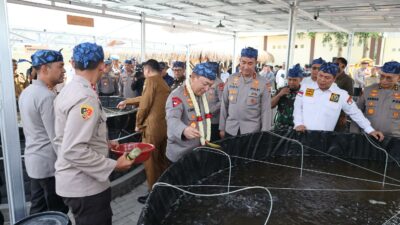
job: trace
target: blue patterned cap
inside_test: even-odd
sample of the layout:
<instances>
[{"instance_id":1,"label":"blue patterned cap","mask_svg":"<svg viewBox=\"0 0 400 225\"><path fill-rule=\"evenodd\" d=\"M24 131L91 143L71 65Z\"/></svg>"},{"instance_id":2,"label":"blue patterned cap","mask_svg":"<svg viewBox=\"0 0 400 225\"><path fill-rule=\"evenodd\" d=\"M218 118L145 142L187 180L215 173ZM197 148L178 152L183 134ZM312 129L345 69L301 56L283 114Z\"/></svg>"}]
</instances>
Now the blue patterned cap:
<instances>
[{"instance_id":1,"label":"blue patterned cap","mask_svg":"<svg viewBox=\"0 0 400 225\"><path fill-rule=\"evenodd\" d=\"M108 65L112 64L112 60L110 59L108 59L103 62L107 65Z\"/></svg>"},{"instance_id":2,"label":"blue patterned cap","mask_svg":"<svg viewBox=\"0 0 400 225\"><path fill-rule=\"evenodd\" d=\"M387 73L400 75L400 63L396 61L389 61L391 62L386 62L381 69L382 72Z\"/></svg>"},{"instance_id":3,"label":"blue patterned cap","mask_svg":"<svg viewBox=\"0 0 400 225\"><path fill-rule=\"evenodd\" d=\"M31 56L32 64L33 67L35 67L50 63L63 61L63 57L60 51L48 50L38 50Z\"/></svg>"},{"instance_id":4,"label":"blue patterned cap","mask_svg":"<svg viewBox=\"0 0 400 225\"><path fill-rule=\"evenodd\" d=\"M132 60L127 59L127 60L124 61L125 64L129 64L132 65L133 64Z\"/></svg>"},{"instance_id":5,"label":"blue patterned cap","mask_svg":"<svg viewBox=\"0 0 400 225\"><path fill-rule=\"evenodd\" d=\"M321 71L325 73L328 73L334 76L335 78L337 74L339 70L339 69L338 65L334 63L328 63L330 62L326 63L325 63L321 65L320 70Z\"/></svg>"},{"instance_id":6,"label":"blue patterned cap","mask_svg":"<svg viewBox=\"0 0 400 225\"><path fill-rule=\"evenodd\" d=\"M87 43L82 43L74 47L73 52L73 59L74 61L82 64L83 65L83 69L87 69L89 65L90 62L96 63L104 60L104 54L102 46L101 46L94 43L85 42Z\"/></svg>"},{"instance_id":7,"label":"blue patterned cap","mask_svg":"<svg viewBox=\"0 0 400 225\"><path fill-rule=\"evenodd\" d=\"M303 70L300 65L301 64L297 64L291 68L288 73L288 77L295 78L302 78L303 76Z\"/></svg>"},{"instance_id":8,"label":"blue patterned cap","mask_svg":"<svg viewBox=\"0 0 400 225\"><path fill-rule=\"evenodd\" d=\"M254 58L257 59L258 55L258 50L251 47L247 47L247 48L242 49L241 54L242 57Z\"/></svg>"},{"instance_id":9,"label":"blue patterned cap","mask_svg":"<svg viewBox=\"0 0 400 225\"><path fill-rule=\"evenodd\" d=\"M314 59L311 64L311 65L318 64L322 65L323 64L327 62L324 60L320 57L321 58Z\"/></svg>"},{"instance_id":10,"label":"blue patterned cap","mask_svg":"<svg viewBox=\"0 0 400 225\"><path fill-rule=\"evenodd\" d=\"M219 63L217 62L208 62L211 66L215 72L217 74L218 74L219 68Z\"/></svg>"},{"instance_id":11,"label":"blue patterned cap","mask_svg":"<svg viewBox=\"0 0 400 225\"><path fill-rule=\"evenodd\" d=\"M180 68L178 67L182 68L185 68L185 63L181 61L175 61L173 64L173 68Z\"/></svg>"},{"instance_id":12,"label":"blue patterned cap","mask_svg":"<svg viewBox=\"0 0 400 225\"><path fill-rule=\"evenodd\" d=\"M203 63L197 64L193 70L193 73L198 74L196 75L202 76L211 80L215 80L216 78L216 74L215 65L212 64L208 62L207 63Z\"/></svg>"}]
</instances>

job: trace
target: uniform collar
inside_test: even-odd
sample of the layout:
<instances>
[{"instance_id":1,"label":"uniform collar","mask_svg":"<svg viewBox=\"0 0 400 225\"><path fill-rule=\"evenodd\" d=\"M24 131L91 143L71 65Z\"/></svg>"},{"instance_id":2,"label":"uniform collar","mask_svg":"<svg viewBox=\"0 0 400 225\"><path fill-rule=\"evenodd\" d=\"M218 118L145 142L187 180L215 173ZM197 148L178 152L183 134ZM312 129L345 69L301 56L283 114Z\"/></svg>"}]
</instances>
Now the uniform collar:
<instances>
[{"instance_id":1,"label":"uniform collar","mask_svg":"<svg viewBox=\"0 0 400 225\"><path fill-rule=\"evenodd\" d=\"M83 77L79 75L75 75L73 78L73 80L74 80L82 84L86 87L87 85L87 87L91 87L92 85L88 80Z\"/></svg>"},{"instance_id":2,"label":"uniform collar","mask_svg":"<svg viewBox=\"0 0 400 225\"><path fill-rule=\"evenodd\" d=\"M37 80L32 80L32 84L35 85L42 86L43 87L47 87L45 88L49 89L48 85L43 81L39 79L35 79Z\"/></svg>"}]
</instances>

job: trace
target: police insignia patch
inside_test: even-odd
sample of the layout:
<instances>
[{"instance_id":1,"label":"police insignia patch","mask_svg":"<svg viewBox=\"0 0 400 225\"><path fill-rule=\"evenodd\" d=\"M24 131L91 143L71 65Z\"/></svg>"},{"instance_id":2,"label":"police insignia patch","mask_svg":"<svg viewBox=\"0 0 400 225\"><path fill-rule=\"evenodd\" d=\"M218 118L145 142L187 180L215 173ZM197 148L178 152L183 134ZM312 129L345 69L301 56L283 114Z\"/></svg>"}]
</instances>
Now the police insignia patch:
<instances>
[{"instance_id":1,"label":"police insignia patch","mask_svg":"<svg viewBox=\"0 0 400 225\"><path fill-rule=\"evenodd\" d=\"M220 83L218 86L219 90L222 91L224 90L224 83Z\"/></svg>"},{"instance_id":2,"label":"police insignia patch","mask_svg":"<svg viewBox=\"0 0 400 225\"><path fill-rule=\"evenodd\" d=\"M84 105L81 105L80 109L82 118L85 120L87 120L92 116L94 111L93 112L93 107L87 104L82 104Z\"/></svg>"},{"instance_id":3,"label":"police insignia patch","mask_svg":"<svg viewBox=\"0 0 400 225\"><path fill-rule=\"evenodd\" d=\"M340 95L338 94L332 93L330 97L330 101L334 102L338 102L340 97Z\"/></svg>"},{"instance_id":4,"label":"police insignia patch","mask_svg":"<svg viewBox=\"0 0 400 225\"><path fill-rule=\"evenodd\" d=\"M307 88L306 91L305 96L309 97L313 97L314 93L314 89Z\"/></svg>"},{"instance_id":5,"label":"police insignia patch","mask_svg":"<svg viewBox=\"0 0 400 225\"><path fill-rule=\"evenodd\" d=\"M178 97L173 97L172 99L172 103L173 107L175 107L182 103L182 100Z\"/></svg>"}]
</instances>

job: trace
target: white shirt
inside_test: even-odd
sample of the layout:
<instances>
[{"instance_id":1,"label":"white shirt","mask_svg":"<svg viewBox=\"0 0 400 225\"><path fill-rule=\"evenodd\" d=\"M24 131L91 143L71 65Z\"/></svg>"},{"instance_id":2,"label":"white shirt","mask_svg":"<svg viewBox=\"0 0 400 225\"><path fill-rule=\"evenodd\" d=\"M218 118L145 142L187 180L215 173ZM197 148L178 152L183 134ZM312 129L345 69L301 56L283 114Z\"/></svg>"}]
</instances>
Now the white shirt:
<instances>
[{"instance_id":1,"label":"white shirt","mask_svg":"<svg viewBox=\"0 0 400 225\"><path fill-rule=\"evenodd\" d=\"M304 78L301 82L302 87L304 85L309 85L316 84L316 81L313 81L311 78L311 76Z\"/></svg>"},{"instance_id":2,"label":"white shirt","mask_svg":"<svg viewBox=\"0 0 400 225\"><path fill-rule=\"evenodd\" d=\"M221 73L221 80L225 83L228 78L229 78L230 74L228 72L225 72Z\"/></svg>"},{"instance_id":3,"label":"white shirt","mask_svg":"<svg viewBox=\"0 0 400 225\"><path fill-rule=\"evenodd\" d=\"M281 69L277 72L276 78L277 88L278 89L287 85L285 83L286 81L286 74L285 70Z\"/></svg>"},{"instance_id":4,"label":"white shirt","mask_svg":"<svg viewBox=\"0 0 400 225\"><path fill-rule=\"evenodd\" d=\"M328 90L322 91L316 83L309 85L302 85L300 91L299 91L294 104L294 110L293 114L295 127L303 124L307 130L333 131L337 123L341 111L341 109L367 133L374 131L374 129L371 125L370 121L368 121L352 99L345 90L338 88L337 85L332 85Z\"/></svg>"}]
</instances>

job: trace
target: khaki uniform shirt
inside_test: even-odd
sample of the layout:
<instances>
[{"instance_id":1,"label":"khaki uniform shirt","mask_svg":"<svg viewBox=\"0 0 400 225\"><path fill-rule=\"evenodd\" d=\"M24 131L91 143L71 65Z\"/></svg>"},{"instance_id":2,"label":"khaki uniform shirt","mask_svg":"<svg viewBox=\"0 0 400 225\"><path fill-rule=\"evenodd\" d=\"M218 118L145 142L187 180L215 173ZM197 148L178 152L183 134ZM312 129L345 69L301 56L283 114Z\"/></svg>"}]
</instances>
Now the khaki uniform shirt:
<instances>
[{"instance_id":1,"label":"khaki uniform shirt","mask_svg":"<svg viewBox=\"0 0 400 225\"><path fill-rule=\"evenodd\" d=\"M57 97L54 104L55 116L55 132L56 136L55 140L58 156L55 166L56 188L57 194L64 197L82 197L94 195L102 192L110 187L109 176L116 166L116 161L108 158L108 149L106 119L106 115L102 108L96 92L92 88L88 80L76 74L73 79L60 93Z\"/></svg>"},{"instance_id":2,"label":"khaki uniform shirt","mask_svg":"<svg viewBox=\"0 0 400 225\"><path fill-rule=\"evenodd\" d=\"M209 105L210 113L212 114L212 118L211 120L212 124L219 124L220 115L221 101L223 91L224 87L224 84L220 78L217 78L214 83L206 94L207 94L207 100Z\"/></svg>"},{"instance_id":3,"label":"khaki uniform shirt","mask_svg":"<svg viewBox=\"0 0 400 225\"><path fill-rule=\"evenodd\" d=\"M166 155L169 160L173 162L177 161L185 154L197 147L201 145L199 138L188 140L184 137L183 132L186 127L191 126L198 129L198 123L196 116L194 107L192 102L186 89L186 85L184 84L170 94L167 100L166 107L167 133L168 138L167 142L167 146ZM205 111L203 103L201 97L196 97L201 113L203 126L205 131L207 130L206 122L205 117Z\"/></svg>"},{"instance_id":4,"label":"khaki uniform shirt","mask_svg":"<svg viewBox=\"0 0 400 225\"><path fill-rule=\"evenodd\" d=\"M165 107L167 99L170 93L170 89L161 76L161 75L146 78L144 87L143 94L140 99L139 109L138 107L136 122L136 126L145 133L144 136L150 136L162 138L166 138L167 130L167 126L165 118L166 116L166 112Z\"/></svg>"},{"instance_id":5,"label":"khaki uniform shirt","mask_svg":"<svg viewBox=\"0 0 400 225\"><path fill-rule=\"evenodd\" d=\"M55 172L54 164L57 157L53 143L53 140L55 136L54 125L54 112L53 103L56 96L55 92L49 89L43 81L38 79L39 80L33 80L32 84L24 90L20 96L19 101L20 114L23 125L23 129L25 137L25 164L27 172L30 178L39 179L53 177Z\"/></svg>"},{"instance_id":6,"label":"khaki uniform shirt","mask_svg":"<svg viewBox=\"0 0 400 225\"><path fill-rule=\"evenodd\" d=\"M374 84L365 88L364 93L359 99L357 103L358 107L363 111L365 115L369 120L374 128L388 135L392 135L400 138L400 88L397 84L393 89L387 90L381 88L379 84Z\"/></svg>"},{"instance_id":7,"label":"khaki uniform shirt","mask_svg":"<svg viewBox=\"0 0 400 225\"><path fill-rule=\"evenodd\" d=\"M271 106L271 96L267 86L267 81L259 75L254 75L252 78L246 79L238 73L230 76L225 85L222 98L219 129L233 135L237 135L239 130L241 134L270 130L271 128L272 113Z\"/></svg>"},{"instance_id":8,"label":"khaki uniform shirt","mask_svg":"<svg viewBox=\"0 0 400 225\"><path fill-rule=\"evenodd\" d=\"M23 75L19 74L14 74L14 79L15 91L15 95L17 99L18 99L24 89L29 86L29 81Z\"/></svg>"}]
</instances>

